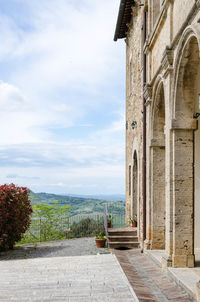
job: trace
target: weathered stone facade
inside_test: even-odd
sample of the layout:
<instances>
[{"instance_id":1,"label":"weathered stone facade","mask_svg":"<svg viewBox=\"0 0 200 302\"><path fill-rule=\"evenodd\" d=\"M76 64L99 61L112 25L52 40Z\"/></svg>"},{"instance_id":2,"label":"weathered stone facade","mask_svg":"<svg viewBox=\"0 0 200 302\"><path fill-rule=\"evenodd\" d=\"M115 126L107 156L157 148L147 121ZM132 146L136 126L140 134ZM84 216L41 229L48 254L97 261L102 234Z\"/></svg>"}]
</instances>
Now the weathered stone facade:
<instances>
[{"instance_id":1,"label":"weathered stone facade","mask_svg":"<svg viewBox=\"0 0 200 302\"><path fill-rule=\"evenodd\" d=\"M135 0L121 0L121 9L116 30L115 39L126 37L126 71L127 75L126 96L126 207L127 224L130 217L137 213L138 219L138 234L142 245L147 249L164 249L166 255L163 259L163 266L184 267L193 267L200 251L200 112L200 0L149 0L143 1ZM143 173L146 174L146 212L143 208L144 191L143 186ZM143 144L146 144L146 173L143 168ZM121 28L120 37L117 32L125 17L129 22L128 26ZM146 128L143 122L143 101L145 101L146 119ZM144 243L143 220L144 214L146 218L146 234ZM144 20L146 20L147 33L145 41L143 41L143 32L145 27ZM146 70L146 82L144 87L143 78L143 71ZM146 142L143 138L143 126L146 130ZM131 13L127 9L130 4L132 8ZM143 57L147 58L145 66ZM124 36L121 34L124 29Z\"/></svg>"}]
</instances>

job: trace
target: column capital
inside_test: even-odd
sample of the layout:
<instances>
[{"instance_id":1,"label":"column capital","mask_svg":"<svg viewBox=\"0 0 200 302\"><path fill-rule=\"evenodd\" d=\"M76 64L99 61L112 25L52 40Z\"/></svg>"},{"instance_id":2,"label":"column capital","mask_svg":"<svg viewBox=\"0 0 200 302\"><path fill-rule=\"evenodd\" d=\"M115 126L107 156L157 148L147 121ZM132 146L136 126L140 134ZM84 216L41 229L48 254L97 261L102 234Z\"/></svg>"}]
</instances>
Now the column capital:
<instances>
[{"instance_id":1,"label":"column capital","mask_svg":"<svg viewBox=\"0 0 200 302\"><path fill-rule=\"evenodd\" d=\"M197 129L197 121L193 119L183 119L185 120L179 119L172 119L171 122L171 130L193 130Z\"/></svg>"},{"instance_id":2,"label":"column capital","mask_svg":"<svg viewBox=\"0 0 200 302\"><path fill-rule=\"evenodd\" d=\"M196 4L197 8L200 8L200 0L196 0Z\"/></svg>"},{"instance_id":3,"label":"column capital","mask_svg":"<svg viewBox=\"0 0 200 302\"><path fill-rule=\"evenodd\" d=\"M166 78L169 73L173 71L173 62L174 54L173 50L168 47L170 46L167 46L163 54L163 56L161 62L162 67L164 71L164 78Z\"/></svg>"},{"instance_id":4,"label":"column capital","mask_svg":"<svg viewBox=\"0 0 200 302\"><path fill-rule=\"evenodd\" d=\"M146 84L144 88L144 92L142 93L144 93L144 97L146 101L145 106L146 104L146 106L150 104L152 100L152 86L148 84Z\"/></svg>"},{"instance_id":5,"label":"column capital","mask_svg":"<svg viewBox=\"0 0 200 302\"><path fill-rule=\"evenodd\" d=\"M163 147L164 149L165 145L165 140L163 139L151 139L150 143L150 147L152 148L157 147L161 147L162 148Z\"/></svg>"}]
</instances>

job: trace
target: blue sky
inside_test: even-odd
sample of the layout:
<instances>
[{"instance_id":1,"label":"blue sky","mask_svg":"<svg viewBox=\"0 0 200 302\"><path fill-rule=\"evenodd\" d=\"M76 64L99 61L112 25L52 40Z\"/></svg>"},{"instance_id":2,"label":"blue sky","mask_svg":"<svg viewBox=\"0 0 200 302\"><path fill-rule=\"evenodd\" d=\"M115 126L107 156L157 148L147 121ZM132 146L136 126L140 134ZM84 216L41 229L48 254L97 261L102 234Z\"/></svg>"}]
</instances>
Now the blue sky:
<instances>
[{"instance_id":1,"label":"blue sky","mask_svg":"<svg viewBox=\"0 0 200 302\"><path fill-rule=\"evenodd\" d=\"M1 105L0 118L0 163L1 169L0 182L27 186L36 192L44 191L53 193L94 194L113 194L124 193L125 123L125 45L123 41L113 42L113 39L120 0L84 0L80 1L74 0L0 0L0 101Z\"/></svg>"}]
</instances>

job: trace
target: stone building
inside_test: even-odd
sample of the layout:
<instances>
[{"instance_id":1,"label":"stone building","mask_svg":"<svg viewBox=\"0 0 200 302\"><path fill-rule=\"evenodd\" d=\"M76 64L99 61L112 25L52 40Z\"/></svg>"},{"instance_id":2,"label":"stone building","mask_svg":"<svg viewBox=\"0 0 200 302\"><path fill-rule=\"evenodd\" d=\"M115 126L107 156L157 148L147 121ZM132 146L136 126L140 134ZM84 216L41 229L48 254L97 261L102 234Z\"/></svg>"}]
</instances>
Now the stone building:
<instances>
[{"instance_id":1,"label":"stone building","mask_svg":"<svg viewBox=\"0 0 200 302\"><path fill-rule=\"evenodd\" d=\"M127 222L136 213L138 220L138 235L143 249L157 249L165 251L162 261L163 266L184 267L194 267L195 263L200 255L200 99L200 0L121 0L114 40L125 38L126 46L126 186L126 214Z\"/></svg>"}]
</instances>

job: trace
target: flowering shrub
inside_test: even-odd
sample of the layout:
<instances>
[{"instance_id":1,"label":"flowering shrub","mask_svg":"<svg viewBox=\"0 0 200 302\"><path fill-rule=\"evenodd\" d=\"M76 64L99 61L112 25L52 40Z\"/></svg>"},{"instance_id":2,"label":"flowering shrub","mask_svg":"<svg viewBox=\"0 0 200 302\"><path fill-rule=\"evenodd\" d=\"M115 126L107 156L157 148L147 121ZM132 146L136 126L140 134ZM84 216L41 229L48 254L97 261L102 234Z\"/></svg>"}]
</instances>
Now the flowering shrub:
<instances>
[{"instance_id":1,"label":"flowering shrub","mask_svg":"<svg viewBox=\"0 0 200 302\"><path fill-rule=\"evenodd\" d=\"M8 249L8 248L12 249L15 242L19 241L22 237L23 233L27 230L30 225L30 217L32 210L30 203L29 196L30 191L25 187L18 187L13 184L8 184L10 185L5 184L5 185L0 186L0 250Z\"/></svg>"}]
</instances>

